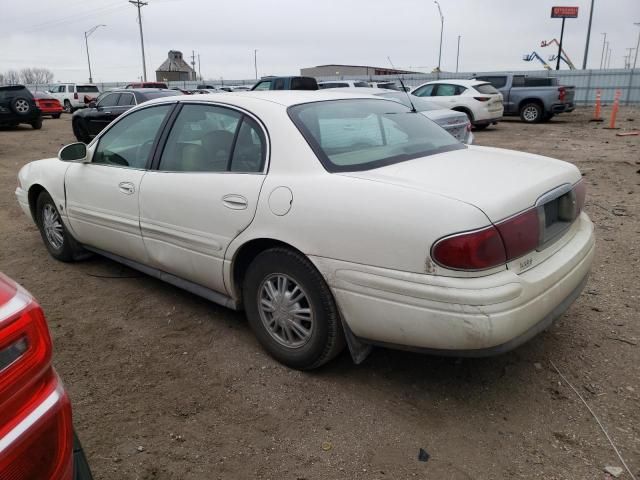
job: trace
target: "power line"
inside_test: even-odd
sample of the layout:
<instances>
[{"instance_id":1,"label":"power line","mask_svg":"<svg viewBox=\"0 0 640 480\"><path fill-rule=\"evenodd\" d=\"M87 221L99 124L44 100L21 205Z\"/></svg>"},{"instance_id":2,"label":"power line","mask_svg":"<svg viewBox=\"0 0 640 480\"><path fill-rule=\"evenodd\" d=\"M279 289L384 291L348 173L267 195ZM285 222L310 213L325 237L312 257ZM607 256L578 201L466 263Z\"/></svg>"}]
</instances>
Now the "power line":
<instances>
[{"instance_id":1,"label":"power line","mask_svg":"<svg viewBox=\"0 0 640 480\"><path fill-rule=\"evenodd\" d=\"M122 4L118 2L109 5L79 13L69 16L33 25L22 30L22 33L31 33L40 30L44 30L52 28L56 28L66 24L78 22L84 20L89 17L95 17L96 14L101 14L112 13L123 8Z\"/></svg>"}]
</instances>

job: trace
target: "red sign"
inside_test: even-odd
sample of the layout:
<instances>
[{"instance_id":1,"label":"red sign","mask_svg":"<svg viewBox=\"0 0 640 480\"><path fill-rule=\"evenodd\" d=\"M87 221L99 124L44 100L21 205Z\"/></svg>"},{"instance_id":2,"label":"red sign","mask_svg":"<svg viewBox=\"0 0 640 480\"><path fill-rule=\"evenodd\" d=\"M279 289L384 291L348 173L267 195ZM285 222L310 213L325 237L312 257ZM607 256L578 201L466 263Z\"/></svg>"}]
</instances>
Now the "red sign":
<instances>
[{"instance_id":1,"label":"red sign","mask_svg":"<svg viewBox=\"0 0 640 480\"><path fill-rule=\"evenodd\" d=\"M551 18L578 18L578 7L554 6L551 12Z\"/></svg>"}]
</instances>

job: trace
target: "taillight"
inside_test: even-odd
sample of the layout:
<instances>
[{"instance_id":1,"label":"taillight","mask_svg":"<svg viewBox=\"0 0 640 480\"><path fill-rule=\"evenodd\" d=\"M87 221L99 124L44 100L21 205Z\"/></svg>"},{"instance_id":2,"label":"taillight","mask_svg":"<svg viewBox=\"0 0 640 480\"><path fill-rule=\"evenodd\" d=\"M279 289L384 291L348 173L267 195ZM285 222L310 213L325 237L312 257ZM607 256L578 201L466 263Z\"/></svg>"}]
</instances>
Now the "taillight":
<instances>
[{"instance_id":1,"label":"taillight","mask_svg":"<svg viewBox=\"0 0 640 480\"><path fill-rule=\"evenodd\" d=\"M490 100L490 97L472 97L476 100L481 102L485 102Z\"/></svg>"},{"instance_id":2,"label":"taillight","mask_svg":"<svg viewBox=\"0 0 640 480\"><path fill-rule=\"evenodd\" d=\"M76 91L74 94L74 99L78 100L76 99L78 99L78 94Z\"/></svg>"},{"instance_id":3,"label":"taillight","mask_svg":"<svg viewBox=\"0 0 640 480\"><path fill-rule=\"evenodd\" d=\"M576 217L581 213L584 208L585 203L586 199L586 184L584 180L580 180L575 186L574 188L576 200Z\"/></svg>"},{"instance_id":4,"label":"taillight","mask_svg":"<svg viewBox=\"0 0 640 480\"><path fill-rule=\"evenodd\" d=\"M534 208L497 224L496 226L501 236L505 246L507 261L517 258L537 248L540 238L539 233L540 229L538 210Z\"/></svg>"},{"instance_id":5,"label":"taillight","mask_svg":"<svg viewBox=\"0 0 640 480\"><path fill-rule=\"evenodd\" d=\"M436 262L445 267L462 270L481 270L490 268L506 263L506 255L504 245L496 228L492 226L480 230L454 235L440 240L433 246L432 256Z\"/></svg>"},{"instance_id":6,"label":"taillight","mask_svg":"<svg viewBox=\"0 0 640 480\"><path fill-rule=\"evenodd\" d=\"M51 365L52 347L46 320L40 306L28 295L0 273L0 310L0 480L36 479L71 480L72 472L72 453L73 433L69 401L60 381Z\"/></svg>"},{"instance_id":7,"label":"taillight","mask_svg":"<svg viewBox=\"0 0 640 480\"><path fill-rule=\"evenodd\" d=\"M559 94L558 96L558 100L563 101L565 100L566 93L566 89L563 87L559 87L558 90Z\"/></svg>"}]
</instances>

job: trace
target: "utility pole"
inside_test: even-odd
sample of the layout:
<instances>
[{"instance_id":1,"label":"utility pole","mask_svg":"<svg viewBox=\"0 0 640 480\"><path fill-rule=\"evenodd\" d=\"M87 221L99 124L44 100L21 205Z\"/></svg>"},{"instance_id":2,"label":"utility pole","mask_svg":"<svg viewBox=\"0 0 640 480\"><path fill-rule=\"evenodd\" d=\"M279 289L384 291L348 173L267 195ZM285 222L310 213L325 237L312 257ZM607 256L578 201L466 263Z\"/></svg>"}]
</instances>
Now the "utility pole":
<instances>
[{"instance_id":1,"label":"utility pole","mask_svg":"<svg viewBox=\"0 0 640 480\"><path fill-rule=\"evenodd\" d=\"M610 67L612 52L612 50L608 45L607 50L608 50L607 55L606 65L606 69L609 69Z\"/></svg>"},{"instance_id":2,"label":"utility pole","mask_svg":"<svg viewBox=\"0 0 640 480\"><path fill-rule=\"evenodd\" d=\"M254 61L255 77L256 81L258 78L257 61L257 49L254 49Z\"/></svg>"},{"instance_id":3,"label":"utility pole","mask_svg":"<svg viewBox=\"0 0 640 480\"><path fill-rule=\"evenodd\" d=\"M461 35L458 35L457 46L456 66L456 73L458 73L459 65L460 46Z\"/></svg>"},{"instance_id":4,"label":"utility pole","mask_svg":"<svg viewBox=\"0 0 640 480\"><path fill-rule=\"evenodd\" d=\"M627 48L625 49L629 52L628 53L625 57L625 69L630 68L631 68L631 60L632 52L636 49L632 47L631 48Z\"/></svg>"},{"instance_id":5,"label":"utility pole","mask_svg":"<svg viewBox=\"0 0 640 480\"><path fill-rule=\"evenodd\" d=\"M633 69L635 69L637 65L638 56L638 52L640 48L640 33L639 31L638 39L635 51L634 63L633 64ZM636 22L633 24L639 27L640 27L640 22Z\"/></svg>"},{"instance_id":6,"label":"utility pole","mask_svg":"<svg viewBox=\"0 0 640 480\"><path fill-rule=\"evenodd\" d=\"M142 25L141 14L141 7L148 5L148 3L140 0L129 0L129 3L137 7L138 13L138 17L139 29L141 45L142 58L143 72L143 81L146 82L147 80L146 63L145 59L144 42Z\"/></svg>"},{"instance_id":7,"label":"utility pole","mask_svg":"<svg viewBox=\"0 0 640 480\"><path fill-rule=\"evenodd\" d=\"M603 45L600 64L600 69L604 68L603 67L603 63L605 54L606 40L607 33L605 32L600 34L604 36L603 41Z\"/></svg>"},{"instance_id":8,"label":"utility pole","mask_svg":"<svg viewBox=\"0 0 640 480\"><path fill-rule=\"evenodd\" d=\"M588 54L590 39L590 34L591 30L593 13L594 5L594 0L591 0L591 5L588 26L587 35L585 47L585 53L584 53L582 69L585 70L587 65Z\"/></svg>"},{"instance_id":9,"label":"utility pole","mask_svg":"<svg viewBox=\"0 0 640 480\"><path fill-rule=\"evenodd\" d=\"M434 2L437 6L439 11L441 22L440 44L439 50L438 71L438 78L441 71L441 64L442 48L443 34L444 16L443 16L439 2L436 0L434 0Z\"/></svg>"},{"instance_id":10,"label":"utility pole","mask_svg":"<svg viewBox=\"0 0 640 480\"><path fill-rule=\"evenodd\" d=\"M91 67L89 51L88 44L88 37L97 29L102 26L102 27L106 27L106 25L102 24L100 24L93 27L89 30L84 32L86 50L87 54L88 67L89 71L89 83L93 83Z\"/></svg>"},{"instance_id":11,"label":"utility pole","mask_svg":"<svg viewBox=\"0 0 640 480\"><path fill-rule=\"evenodd\" d=\"M191 64L193 73L193 77L196 77L195 63L195 53L193 49L192 52L192 60Z\"/></svg>"},{"instance_id":12,"label":"utility pole","mask_svg":"<svg viewBox=\"0 0 640 480\"><path fill-rule=\"evenodd\" d=\"M202 81L201 69L200 54L198 54L198 73L200 81Z\"/></svg>"}]
</instances>

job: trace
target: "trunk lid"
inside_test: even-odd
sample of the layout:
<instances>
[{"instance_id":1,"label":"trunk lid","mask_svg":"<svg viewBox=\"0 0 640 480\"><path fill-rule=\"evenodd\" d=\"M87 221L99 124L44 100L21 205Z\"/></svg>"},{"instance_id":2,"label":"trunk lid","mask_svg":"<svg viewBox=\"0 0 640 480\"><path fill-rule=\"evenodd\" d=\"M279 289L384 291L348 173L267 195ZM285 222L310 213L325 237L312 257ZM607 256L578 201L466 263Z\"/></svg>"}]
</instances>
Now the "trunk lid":
<instances>
[{"instance_id":1,"label":"trunk lid","mask_svg":"<svg viewBox=\"0 0 640 480\"><path fill-rule=\"evenodd\" d=\"M428 192L455 199L475 206L483 211L492 223L498 222L535 205L536 201L544 194L562 185L577 183L581 177L579 170L572 164L543 156L489 147L469 146L463 150L457 150L411 160L371 170L345 173L340 174L367 180L387 183Z\"/></svg>"}]
</instances>

